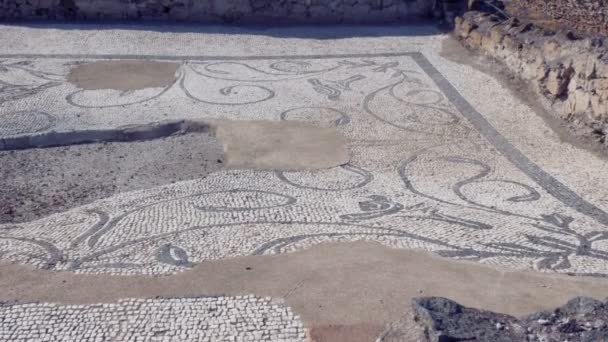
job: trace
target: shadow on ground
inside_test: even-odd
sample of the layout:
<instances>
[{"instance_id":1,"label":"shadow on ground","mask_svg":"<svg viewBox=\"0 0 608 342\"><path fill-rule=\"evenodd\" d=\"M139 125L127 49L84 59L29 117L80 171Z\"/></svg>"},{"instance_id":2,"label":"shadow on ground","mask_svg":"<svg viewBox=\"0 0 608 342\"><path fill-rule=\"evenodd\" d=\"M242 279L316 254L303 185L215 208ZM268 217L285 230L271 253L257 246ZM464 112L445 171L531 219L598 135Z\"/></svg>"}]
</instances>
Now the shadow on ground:
<instances>
[{"instance_id":1,"label":"shadow on ground","mask_svg":"<svg viewBox=\"0 0 608 342\"><path fill-rule=\"evenodd\" d=\"M169 33L193 33L213 35L242 34L266 36L280 38L315 39L323 40L328 39L342 39L356 37L387 37L410 36L425 36L445 33L448 27L438 26L436 22L431 20L382 25L332 25L328 24L320 25L269 26L255 25L216 25L185 23L174 23L113 21L88 21L84 22L64 21L32 21L4 22L8 26L17 26L43 30L53 29L62 30L86 30L90 31L115 30L147 31Z\"/></svg>"}]
</instances>

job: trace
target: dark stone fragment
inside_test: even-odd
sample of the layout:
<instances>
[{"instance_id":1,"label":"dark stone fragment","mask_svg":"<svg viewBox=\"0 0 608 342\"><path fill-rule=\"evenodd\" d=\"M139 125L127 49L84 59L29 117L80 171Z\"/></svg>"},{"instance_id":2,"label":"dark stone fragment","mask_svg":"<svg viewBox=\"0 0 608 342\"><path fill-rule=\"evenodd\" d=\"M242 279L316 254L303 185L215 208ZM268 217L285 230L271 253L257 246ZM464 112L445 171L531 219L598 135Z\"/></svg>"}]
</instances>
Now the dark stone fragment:
<instances>
[{"instance_id":1,"label":"dark stone fragment","mask_svg":"<svg viewBox=\"0 0 608 342\"><path fill-rule=\"evenodd\" d=\"M567 303L559 309L558 309L561 314L570 316L579 315L595 315L601 311L605 311L604 303L598 300L592 298L584 297L576 297Z\"/></svg>"},{"instance_id":2,"label":"dark stone fragment","mask_svg":"<svg viewBox=\"0 0 608 342\"><path fill-rule=\"evenodd\" d=\"M603 46L603 39L600 37L595 37L591 39L591 46L594 47L598 48Z\"/></svg>"},{"instance_id":3,"label":"dark stone fragment","mask_svg":"<svg viewBox=\"0 0 608 342\"><path fill-rule=\"evenodd\" d=\"M566 33L566 38L570 40L578 40L581 38L578 35L571 31L570 31Z\"/></svg>"},{"instance_id":4,"label":"dark stone fragment","mask_svg":"<svg viewBox=\"0 0 608 342\"><path fill-rule=\"evenodd\" d=\"M437 297L414 298L413 304L416 315L420 323L424 324L430 341L436 342L459 341L469 340L478 341L491 341L495 342L520 341L524 339L524 336L516 332L517 329L511 329L510 326L517 322L517 319L511 316L480 310L464 307L457 303L448 299Z\"/></svg>"},{"instance_id":5,"label":"dark stone fragment","mask_svg":"<svg viewBox=\"0 0 608 342\"><path fill-rule=\"evenodd\" d=\"M575 319L571 319L566 321L566 322L559 325L558 324L557 330L562 333L569 334L580 332L584 330L580 327L579 327L578 323Z\"/></svg>"},{"instance_id":6,"label":"dark stone fragment","mask_svg":"<svg viewBox=\"0 0 608 342\"><path fill-rule=\"evenodd\" d=\"M466 341L489 342L526 341L574 341L579 342L608 341L608 305L598 300L585 297L574 298L564 305L554 310L538 312L520 319L507 315L465 307L449 299L437 297L421 297L412 300L416 324L424 330L425 341L436 342ZM394 336L405 336L404 324L391 324L378 341L395 341Z\"/></svg>"}]
</instances>

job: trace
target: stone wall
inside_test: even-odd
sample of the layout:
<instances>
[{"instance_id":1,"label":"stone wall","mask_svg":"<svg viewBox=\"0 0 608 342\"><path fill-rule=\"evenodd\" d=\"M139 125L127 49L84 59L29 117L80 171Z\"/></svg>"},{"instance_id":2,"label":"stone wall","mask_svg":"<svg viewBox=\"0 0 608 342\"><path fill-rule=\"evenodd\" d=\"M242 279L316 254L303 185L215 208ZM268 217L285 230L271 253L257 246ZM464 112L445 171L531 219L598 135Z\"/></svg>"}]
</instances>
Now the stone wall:
<instances>
[{"instance_id":1,"label":"stone wall","mask_svg":"<svg viewBox=\"0 0 608 342\"><path fill-rule=\"evenodd\" d=\"M539 25L551 28L565 28L576 31L580 33L595 33L608 34L608 0L504 0L507 11L518 18L529 20Z\"/></svg>"},{"instance_id":2,"label":"stone wall","mask_svg":"<svg viewBox=\"0 0 608 342\"><path fill-rule=\"evenodd\" d=\"M311 23L382 23L410 21L430 16L433 9L433 0L0 0L0 19L8 20L25 19L51 19L102 20L107 19L120 20L124 19L159 20L168 20L213 23L249 23L258 24Z\"/></svg>"},{"instance_id":3,"label":"stone wall","mask_svg":"<svg viewBox=\"0 0 608 342\"><path fill-rule=\"evenodd\" d=\"M608 48L603 38L599 37L580 38L568 31L555 31L537 27L531 23L521 22L514 18L504 21L490 14L477 12L468 12L456 20L455 35L469 48L480 51L502 62L513 74L530 83L536 92L547 99L553 112L570 122L581 124L595 132L600 139L605 140L608 133Z\"/></svg>"}]
</instances>

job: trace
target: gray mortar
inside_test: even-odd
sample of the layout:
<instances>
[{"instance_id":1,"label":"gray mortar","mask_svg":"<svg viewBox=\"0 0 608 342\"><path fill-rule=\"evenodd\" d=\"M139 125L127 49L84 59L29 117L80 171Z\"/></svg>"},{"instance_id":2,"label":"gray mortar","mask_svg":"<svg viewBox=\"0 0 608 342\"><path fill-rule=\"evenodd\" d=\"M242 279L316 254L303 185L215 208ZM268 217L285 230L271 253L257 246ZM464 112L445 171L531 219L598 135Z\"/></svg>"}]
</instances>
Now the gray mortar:
<instances>
[{"instance_id":1,"label":"gray mortar","mask_svg":"<svg viewBox=\"0 0 608 342\"><path fill-rule=\"evenodd\" d=\"M81 205L122 192L153 187L188 179L202 178L211 172L220 169L223 164L221 146L210 133L202 132L162 138L148 141L99 143L16 151L0 151L0 222L26 222ZM143 137L149 138L154 134L171 132L167 128L183 127L175 124L162 126L145 126L149 127L164 127L165 131L162 129L137 131L122 135L118 134L112 135L106 131L93 131L92 136L98 138L118 137L124 139L137 140ZM56 136L65 137L73 143L79 137L90 139L91 132L73 132L69 133L52 133L47 140L39 137L38 142L57 142Z\"/></svg>"}]
</instances>

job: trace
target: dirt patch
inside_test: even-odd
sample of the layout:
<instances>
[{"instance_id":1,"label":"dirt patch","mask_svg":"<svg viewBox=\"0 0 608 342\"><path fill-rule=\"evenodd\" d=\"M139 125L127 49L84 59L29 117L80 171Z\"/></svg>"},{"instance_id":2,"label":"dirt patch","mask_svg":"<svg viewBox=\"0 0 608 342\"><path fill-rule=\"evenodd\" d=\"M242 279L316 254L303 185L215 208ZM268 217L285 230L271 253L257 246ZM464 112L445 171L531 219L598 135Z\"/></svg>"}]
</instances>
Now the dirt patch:
<instances>
[{"instance_id":1,"label":"dirt patch","mask_svg":"<svg viewBox=\"0 0 608 342\"><path fill-rule=\"evenodd\" d=\"M68 304L85 304L116 301L120 298L139 298L251 294L285 298L286 302L301 316L307 326L313 330L318 342L356 341L357 336L379 336L387 323L396 321L411 309L411 298L423 296L445 296L465 305L519 316L562 305L572 297L584 295L601 299L608 293L608 281L602 279L580 278L519 271L502 271L478 263L457 261L441 258L419 251L390 249L370 242L319 245L304 251L282 255L245 257L200 263L190 270L171 276L156 277L139 276L78 275L68 272L51 272L20 265L0 264L0 301L49 302ZM357 326L348 333L347 326Z\"/></svg>"},{"instance_id":2,"label":"dirt patch","mask_svg":"<svg viewBox=\"0 0 608 342\"><path fill-rule=\"evenodd\" d=\"M116 60L118 61L101 61L78 65L71 70L67 78L69 82L82 89L88 90L111 89L122 91L129 91L147 88L163 88L175 82L176 78L176 73L180 65L176 63L165 62L125 60L127 61Z\"/></svg>"},{"instance_id":3,"label":"dirt patch","mask_svg":"<svg viewBox=\"0 0 608 342\"><path fill-rule=\"evenodd\" d=\"M334 128L323 128L302 122L292 121L234 121L222 120L212 123L216 128L216 136L224 147L226 166L230 168L241 169L276 170L284 171L297 170L305 170L329 168L348 163L349 157L347 146L347 139Z\"/></svg>"},{"instance_id":4,"label":"dirt patch","mask_svg":"<svg viewBox=\"0 0 608 342\"><path fill-rule=\"evenodd\" d=\"M316 326L310 329L310 339L312 342L331 341L366 342L375 341L378 336L378 330L384 327L381 325L358 324L356 325L338 325Z\"/></svg>"},{"instance_id":5,"label":"dirt patch","mask_svg":"<svg viewBox=\"0 0 608 342\"><path fill-rule=\"evenodd\" d=\"M404 303L405 309L402 317L397 321L387 324L385 330L373 341L378 342L404 342L415 341L420 342L429 340L427 333L422 325L420 324L419 319L410 303Z\"/></svg>"},{"instance_id":6,"label":"dirt patch","mask_svg":"<svg viewBox=\"0 0 608 342\"><path fill-rule=\"evenodd\" d=\"M0 152L0 222L22 222L29 221L85 204L121 192L147 188L172 183L177 181L203 177L222 167L222 148L210 133L192 133L184 135L168 137L154 140L124 143L99 143L50 148Z\"/></svg>"}]
</instances>

